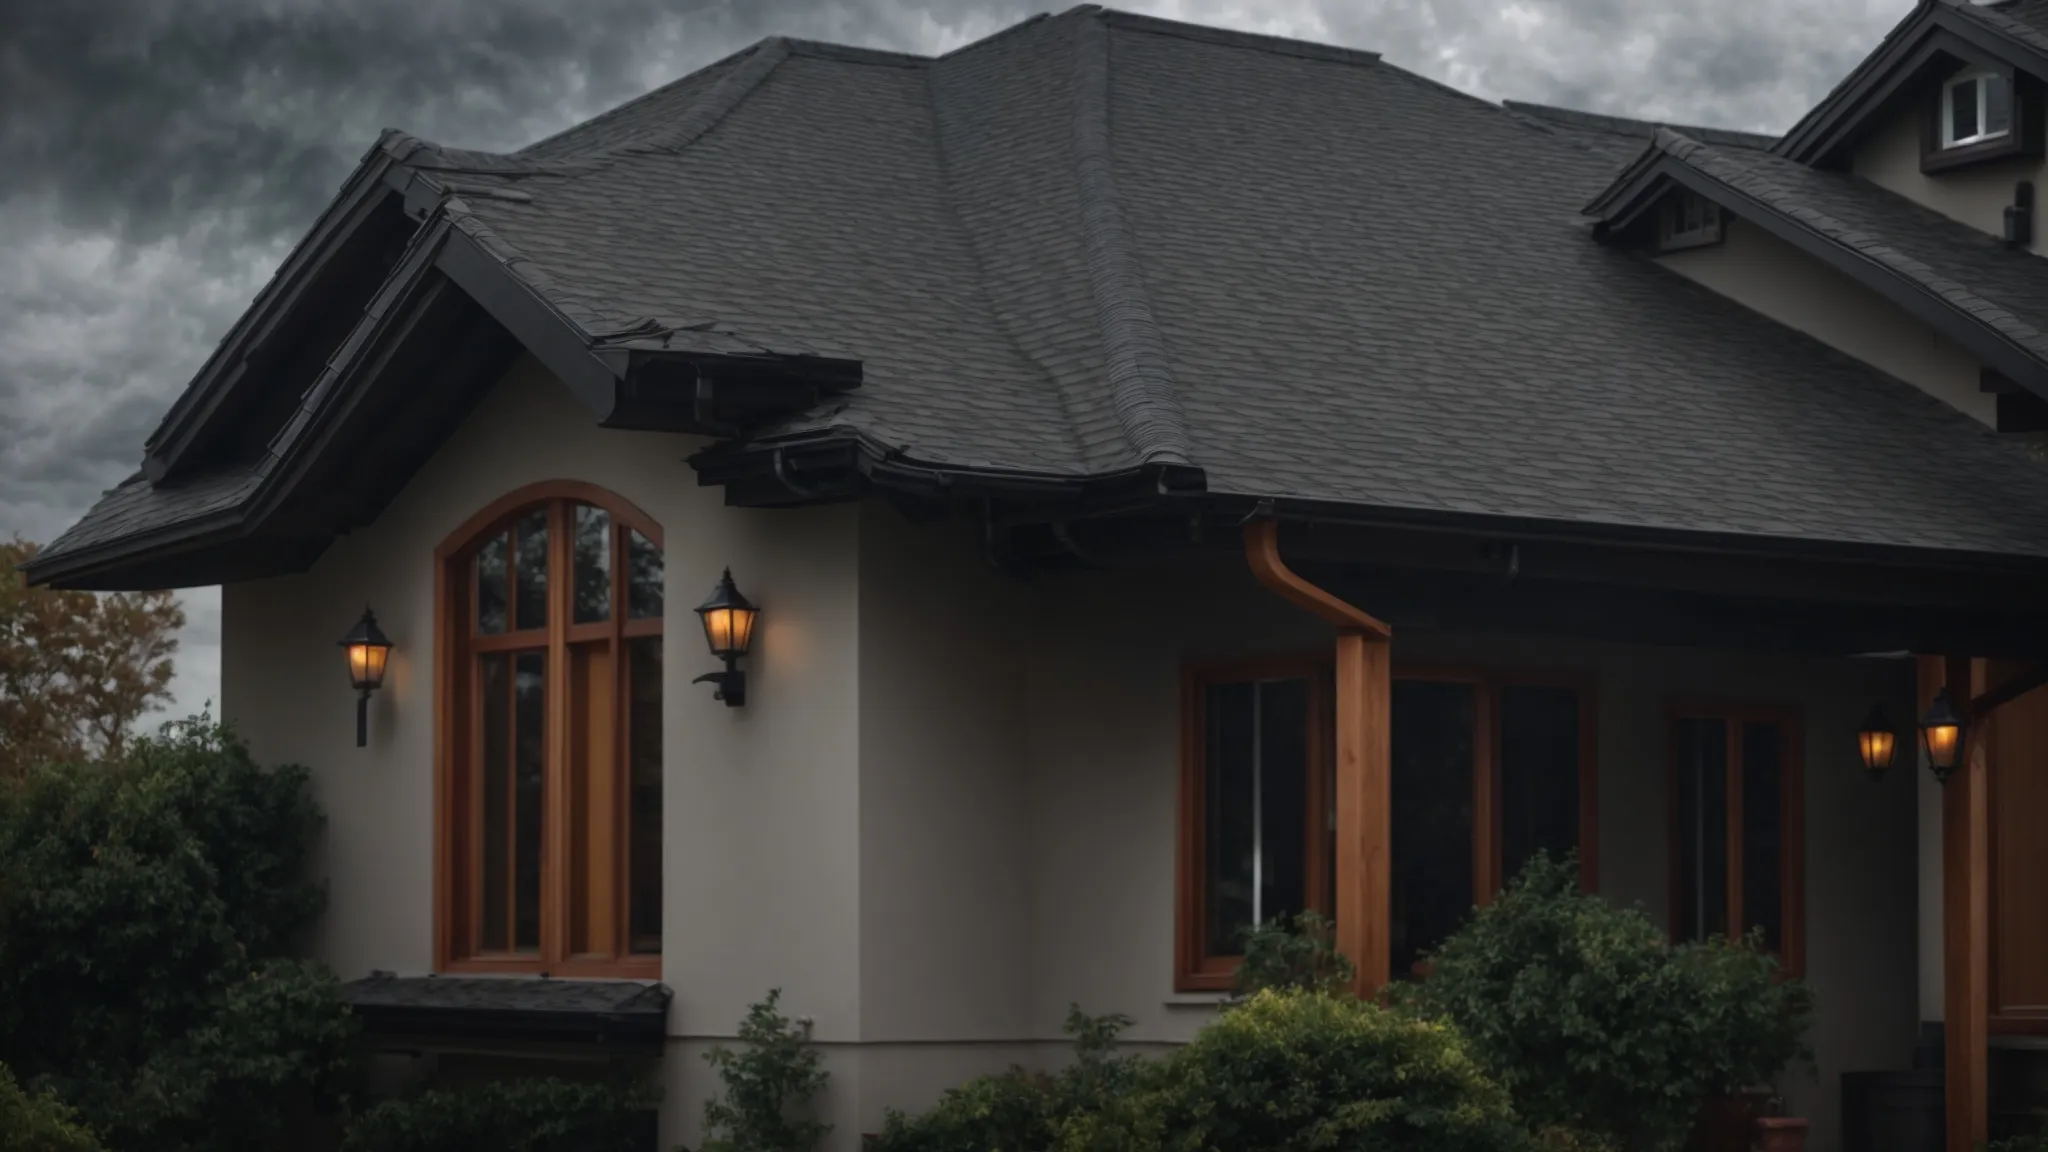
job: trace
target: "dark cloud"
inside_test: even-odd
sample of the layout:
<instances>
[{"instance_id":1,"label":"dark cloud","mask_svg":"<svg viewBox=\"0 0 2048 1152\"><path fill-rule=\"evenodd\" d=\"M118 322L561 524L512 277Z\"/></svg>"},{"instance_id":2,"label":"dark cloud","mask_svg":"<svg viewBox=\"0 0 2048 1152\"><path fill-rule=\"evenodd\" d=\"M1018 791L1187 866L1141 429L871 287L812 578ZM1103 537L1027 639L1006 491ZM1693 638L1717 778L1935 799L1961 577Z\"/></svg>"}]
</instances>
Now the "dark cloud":
<instances>
[{"instance_id":1,"label":"dark cloud","mask_svg":"<svg viewBox=\"0 0 2048 1152\"><path fill-rule=\"evenodd\" d=\"M383 126L399 127L446 144L504 150L522 145L772 33L916 51L946 50L1060 0L0 0L0 531L49 540L137 464L142 438ZM1381 50L1390 62L1489 98L1513 98L1732 127L1782 130L1832 84L1911 6L1904 0L1675 0L1129 0L1123 6L1176 18ZM218 691L218 597L195 594L177 688L182 707L195 707Z\"/></svg>"}]
</instances>

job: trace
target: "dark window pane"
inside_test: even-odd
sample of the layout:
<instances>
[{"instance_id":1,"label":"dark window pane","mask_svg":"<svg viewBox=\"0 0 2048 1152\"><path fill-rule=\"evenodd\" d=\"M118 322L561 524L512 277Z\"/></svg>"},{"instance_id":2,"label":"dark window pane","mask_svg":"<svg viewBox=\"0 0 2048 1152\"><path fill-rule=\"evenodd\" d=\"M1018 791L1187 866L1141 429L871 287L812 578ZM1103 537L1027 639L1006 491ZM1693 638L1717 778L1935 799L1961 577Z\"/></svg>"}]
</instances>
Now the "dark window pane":
<instances>
[{"instance_id":1,"label":"dark window pane","mask_svg":"<svg viewBox=\"0 0 2048 1152\"><path fill-rule=\"evenodd\" d=\"M2012 107L2012 88L2009 80L2003 76L1993 76L1980 81L1984 96L1984 134L1989 135L1999 135L2009 131L2011 125Z\"/></svg>"},{"instance_id":2,"label":"dark window pane","mask_svg":"<svg viewBox=\"0 0 2048 1152\"><path fill-rule=\"evenodd\" d=\"M515 797L514 842L514 948L521 951L538 950L539 940L541 849L544 761L545 653L523 651L516 656L514 684Z\"/></svg>"},{"instance_id":3,"label":"dark window pane","mask_svg":"<svg viewBox=\"0 0 2048 1152\"><path fill-rule=\"evenodd\" d=\"M628 640L630 692L629 705L630 850L630 950L637 953L660 953L662 942L662 640L658 637L642 637Z\"/></svg>"},{"instance_id":4,"label":"dark window pane","mask_svg":"<svg viewBox=\"0 0 2048 1152\"><path fill-rule=\"evenodd\" d=\"M518 630L546 627L547 621L548 553L547 513L544 508L522 517L515 527L515 549L517 568L515 579L516 610L514 627Z\"/></svg>"},{"instance_id":5,"label":"dark window pane","mask_svg":"<svg viewBox=\"0 0 2048 1152\"><path fill-rule=\"evenodd\" d=\"M629 619L659 617L663 615L663 560L659 549L636 530L629 529L627 536L627 568Z\"/></svg>"},{"instance_id":6,"label":"dark window pane","mask_svg":"<svg viewBox=\"0 0 2048 1152\"><path fill-rule=\"evenodd\" d=\"M1949 88L1950 107L1949 111L1950 137L1952 141L1963 141L1978 134L1977 102L1977 85L1975 80L1956 84Z\"/></svg>"},{"instance_id":7,"label":"dark window pane","mask_svg":"<svg viewBox=\"0 0 2048 1152\"><path fill-rule=\"evenodd\" d=\"M1253 924L1253 863L1255 847L1255 749L1257 690L1251 682L1216 684L1207 688L1204 710L1204 944L1209 955L1232 955L1241 951L1243 930Z\"/></svg>"},{"instance_id":8,"label":"dark window pane","mask_svg":"<svg viewBox=\"0 0 2048 1152\"><path fill-rule=\"evenodd\" d=\"M1742 910L1744 929L1763 928L1766 945L1774 952L1782 946L1782 925L1784 837L1782 729L1774 723L1752 722L1744 726L1742 753Z\"/></svg>"},{"instance_id":9,"label":"dark window pane","mask_svg":"<svg viewBox=\"0 0 2048 1152\"><path fill-rule=\"evenodd\" d=\"M1577 691L1567 688L1507 685L1500 690L1500 758L1502 878L1510 881L1538 850L1559 857L1578 848L1579 830L1580 701Z\"/></svg>"},{"instance_id":10,"label":"dark window pane","mask_svg":"<svg viewBox=\"0 0 2048 1152\"><path fill-rule=\"evenodd\" d=\"M1393 970L1396 975L1408 975L1417 960L1463 923L1474 904L1471 801L1474 764L1475 687L1469 684L1398 680L1393 684L1391 728L1392 774Z\"/></svg>"},{"instance_id":11,"label":"dark window pane","mask_svg":"<svg viewBox=\"0 0 2048 1152\"><path fill-rule=\"evenodd\" d=\"M1260 754L1257 764L1259 789L1259 901L1255 912L1259 921L1298 914L1306 905L1306 892L1309 683L1304 679L1265 681L1259 685L1258 733Z\"/></svg>"},{"instance_id":12,"label":"dark window pane","mask_svg":"<svg viewBox=\"0 0 2048 1152\"><path fill-rule=\"evenodd\" d=\"M507 628L507 587L509 539L502 533L485 544L478 554L475 563L477 615L477 630L483 634L502 634Z\"/></svg>"},{"instance_id":13,"label":"dark window pane","mask_svg":"<svg viewBox=\"0 0 2048 1152\"><path fill-rule=\"evenodd\" d=\"M478 949L486 951L509 951L508 882L512 867L509 859L512 762L508 655L490 652L479 657L479 681L481 725L477 766L482 802L481 938Z\"/></svg>"},{"instance_id":14,"label":"dark window pane","mask_svg":"<svg viewBox=\"0 0 2048 1152\"><path fill-rule=\"evenodd\" d=\"M1727 725L1722 719L1678 719L1674 739L1676 801L1678 814L1676 934L1682 939L1695 940L1727 932L1727 842L1726 767L1728 754Z\"/></svg>"},{"instance_id":15,"label":"dark window pane","mask_svg":"<svg viewBox=\"0 0 2048 1152\"><path fill-rule=\"evenodd\" d=\"M574 539L573 622L580 623L602 621L610 619L611 557L609 538L610 515L604 510L587 505L575 505L574 510Z\"/></svg>"}]
</instances>

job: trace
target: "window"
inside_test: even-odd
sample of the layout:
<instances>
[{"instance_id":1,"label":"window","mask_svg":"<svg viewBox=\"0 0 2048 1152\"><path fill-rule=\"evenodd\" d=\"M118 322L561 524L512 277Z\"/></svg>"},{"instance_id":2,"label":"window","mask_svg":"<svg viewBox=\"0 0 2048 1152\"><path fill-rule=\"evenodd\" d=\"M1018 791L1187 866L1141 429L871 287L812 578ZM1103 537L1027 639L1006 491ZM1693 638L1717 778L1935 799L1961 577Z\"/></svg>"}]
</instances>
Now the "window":
<instances>
[{"instance_id":1,"label":"window","mask_svg":"<svg viewBox=\"0 0 2048 1152\"><path fill-rule=\"evenodd\" d=\"M1759 930L1767 947L1779 954L1787 970L1797 975L1803 963L1803 785L1796 716L1787 709L1684 705L1673 712L1670 733L1672 935L1686 941Z\"/></svg>"},{"instance_id":2,"label":"window","mask_svg":"<svg viewBox=\"0 0 2048 1152\"><path fill-rule=\"evenodd\" d=\"M663 572L660 528L631 505L591 485L555 483L520 490L492 505L451 537L439 552L437 680L437 965L445 969L652 977L658 975L662 936L661 882Z\"/></svg>"},{"instance_id":3,"label":"window","mask_svg":"<svg viewBox=\"0 0 2048 1152\"><path fill-rule=\"evenodd\" d=\"M2011 79L1998 73L1974 73L1950 80L1943 86L1939 117L1942 148L1952 148L2004 137L2012 130L2013 94Z\"/></svg>"},{"instance_id":4,"label":"window","mask_svg":"<svg viewBox=\"0 0 2048 1152\"><path fill-rule=\"evenodd\" d=\"M1574 679L1410 668L1396 670L1391 703L1393 966L1405 973L1538 850L1565 853L1592 839L1592 692ZM1247 928L1277 916L1333 907L1335 846L1332 688L1328 660L1309 656L1190 667L1184 680L1181 864L1176 986L1188 991L1229 988ZM1587 852L1580 865L1590 879L1595 863Z\"/></svg>"},{"instance_id":5,"label":"window","mask_svg":"<svg viewBox=\"0 0 2048 1152\"><path fill-rule=\"evenodd\" d=\"M1681 189L1665 198L1659 219L1659 248L1666 251L1705 246L1719 242L1722 237L1722 213L1719 205L1695 193Z\"/></svg>"}]
</instances>

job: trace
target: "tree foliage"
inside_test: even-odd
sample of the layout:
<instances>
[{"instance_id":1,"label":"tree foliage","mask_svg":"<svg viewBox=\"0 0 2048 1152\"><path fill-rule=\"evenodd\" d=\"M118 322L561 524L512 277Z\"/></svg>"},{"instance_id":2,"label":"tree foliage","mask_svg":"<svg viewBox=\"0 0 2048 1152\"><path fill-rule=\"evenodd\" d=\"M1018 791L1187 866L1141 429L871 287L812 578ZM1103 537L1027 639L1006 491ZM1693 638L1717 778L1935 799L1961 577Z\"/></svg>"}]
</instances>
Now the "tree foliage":
<instances>
[{"instance_id":1,"label":"tree foliage","mask_svg":"<svg viewBox=\"0 0 2048 1152\"><path fill-rule=\"evenodd\" d=\"M302 768L264 770L228 731L202 717L138 740L119 761L69 768L37 767L0 793L0 1056L33 1090L52 1090L113 1147L234 1150L272 1145L296 1116L335 1107L348 1063L352 1022L336 997L333 977L318 966L288 958L295 938L322 910L324 890L306 879L307 854L322 822Z\"/></svg>"},{"instance_id":2,"label":"tree foliage","mask_svg":"<svg viewBox=\"0 0 2048 1152\"><path fill-rule=\"evenodd\" d=\"M643 1146L643 1134L652 1120L656 1094L643 1086L622 1083L574 1082L551 1077L429 1089L415 1096L381 1102L353 1123L341 1145L342 1152L469 1152L486 1149L496 1152L633 1152Z\"/></svg>"},{"instance_id":3,"label":"tree foliage","mask_svg":"<svg viewBox=\"0 0 2048 1152\"><path fill-rule=\"evenodd\" d=\"M724 1085L724 1097L707 1101L704 1111L704 1141L700 1152L809 1152L829 1133L831 1125L815 1120L811 1103L829 1082L819 1050L810 1045L808 1027L779 1013L779 988L751 1006L739 1029L740 1050L717 1046L705 1055Z\"/></svg>"},{"instance_id":4,"label":"tree foliage","mask_svg":"<svg viewBox=\"0 0 2048 1152\"><path fill-rule=\"evenodd\" d=\"M0 1152L101 1152L101 1146L89 1131L79 1124L75 1113L49 1093L31 1094L20 1085L9 1068L0 1063Z\"/></svg>"},{"instance_id":5,"label":"tree foliage","mask_svg":"<svg viewBox=\"0 0 2048 1152\"><path fill-rule=\"evenodd\" d=\"M136 721L168 700L177 633L186 620L173 594L164 591L103 594L28 587L17 567L36 554L37 545L17 539L0 543L0 779L17 776L34 764L119 758L124 751Z\"/></svg>"}]
</instances>

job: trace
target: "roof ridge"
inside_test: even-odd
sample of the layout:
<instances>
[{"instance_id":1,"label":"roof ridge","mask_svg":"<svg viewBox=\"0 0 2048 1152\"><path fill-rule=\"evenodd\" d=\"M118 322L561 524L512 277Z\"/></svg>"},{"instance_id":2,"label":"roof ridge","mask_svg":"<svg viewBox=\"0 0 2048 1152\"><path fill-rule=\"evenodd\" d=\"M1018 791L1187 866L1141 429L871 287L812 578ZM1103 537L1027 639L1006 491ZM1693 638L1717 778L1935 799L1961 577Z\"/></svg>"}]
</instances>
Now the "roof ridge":
<instances>
[{"instance_id":1,"label":"roof ridge","mask_svg":"<svg viewBox=\"0 0 2048 1152\"><path fill-rule=\"evenodd\" d=\"M647 139L629 143L609 153L613 156L681 151L708 132L739 106L793 52L790 38L775 36L759 41L749 54L694 101L669 129Z\"/></svg>"},{"instance_id":2,"label":"roof ridge","mask_svg":"<svg viewBox=\"0 0 2048 1152\"><path fill-rule=\"evenodd\" d=\"M1688 125L1660 119L1648 119L1595 112L1535 102L1503 99L1500 103L1504 109L1541 120L1552 120L1580 125L1591 129L1640 138L1642 130L1663 127L1674 128L1703 141L1720 143L1724 146L1768 149L1778 138L1767 134L1703 125Z\"/></svg>"},{"instance_id":3,"label":"roof ridge","mask_svg":"<svg viewBox=\"0 0 2048 1152\"><path fill-rule=\"evenodd\" d=\"M1239 31L1088 4L1069 11L1076 12L1091 10L1103 21L1114 26L1208 43L1247 48L1310 59L1353 64L1378 64L1383 59L1380 52L1267 34Z\"/></svg>"},{"instance_id":4,"label":"roof ridge","mask_svg":"<svg viewBox=\"0 0 2048 1152\"><path fill-rule=\"evenodd\" d=\"M764 37L629 99L522 146L513 155L522 155L547 146L572 134L580 132L594 125L620 117L635 108L659 98L703 73L742 59L756 52L773 37Z\"/></svg>"},{"instance_id":5,"label":"roof ridge","mask_svg":"<svg viewBox=\"0 0 2048 1152\"><path fill-rule=\"evenodd\" d=\"M1142 464L1191 464L1190 444L1175 382L1130 235L1116 196L1109 125L1110 49L1107 24L1097 17L1080 21L1076 37L1073 140L1078 195L1090 286L1103 341L1114 409L1127 440Z\"/></svg>"},{"instance_id":6,"label":"roof ridge","mask_svg":"<svg viewBox=\"0 0 2048 1152\"><path fill-rule=\"evenodd\" d=\"M935 58L922 54L800 38L785 38L793 54L842 62L916 68L928 66Z\"/></svg>"}]
</instances>

